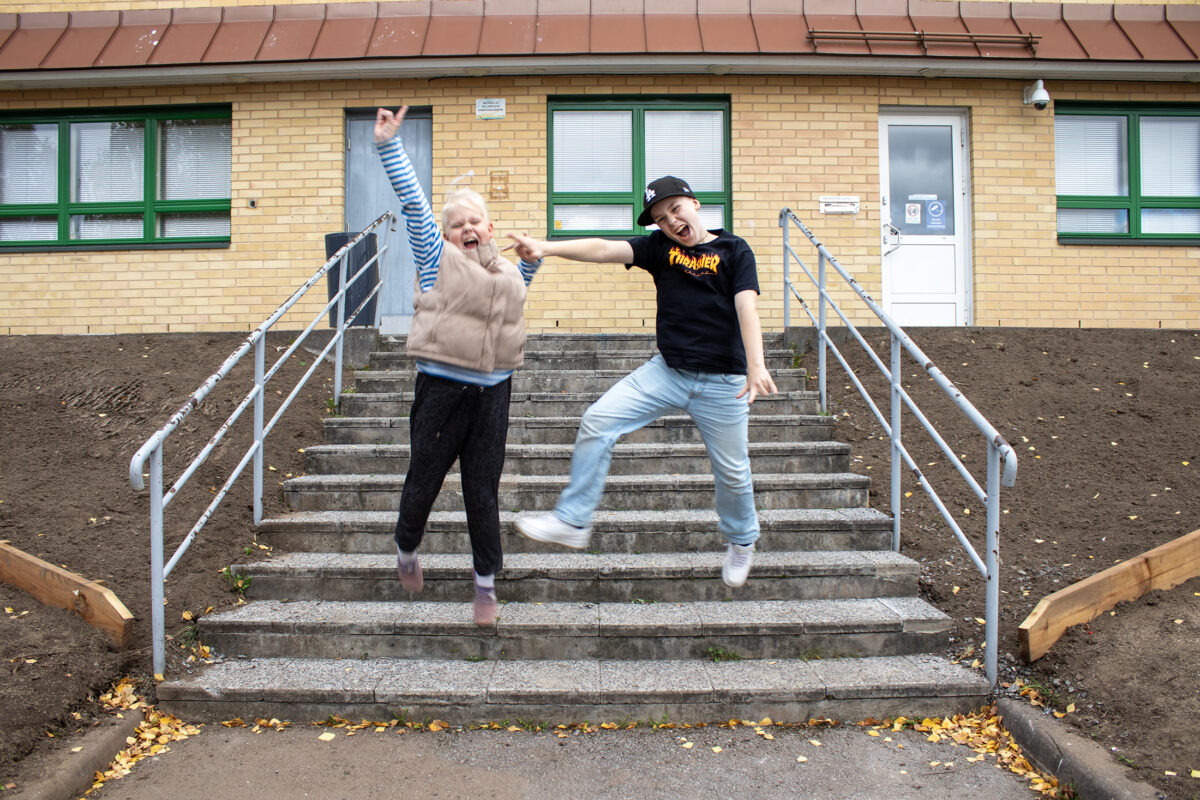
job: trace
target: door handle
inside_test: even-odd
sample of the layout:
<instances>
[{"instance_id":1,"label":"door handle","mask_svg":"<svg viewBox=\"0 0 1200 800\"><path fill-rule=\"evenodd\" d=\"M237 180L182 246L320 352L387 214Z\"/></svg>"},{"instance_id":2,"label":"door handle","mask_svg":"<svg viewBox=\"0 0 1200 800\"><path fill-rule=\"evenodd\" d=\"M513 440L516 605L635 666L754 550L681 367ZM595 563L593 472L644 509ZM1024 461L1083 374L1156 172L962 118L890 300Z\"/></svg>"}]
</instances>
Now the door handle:
<instances>
[{"instance_id":1,"label":"door handle","mask_svg":"<svg viewBox=\"0 0 1200 800\"><path fill-rule=\"evenodd\" d=\"M882 244L885 249L883 253L884 256L888 255L900 246L900 240L901 231L892 224L885 222L882 226L883 231L882 240Z\"/></svg>"}]
</instances>

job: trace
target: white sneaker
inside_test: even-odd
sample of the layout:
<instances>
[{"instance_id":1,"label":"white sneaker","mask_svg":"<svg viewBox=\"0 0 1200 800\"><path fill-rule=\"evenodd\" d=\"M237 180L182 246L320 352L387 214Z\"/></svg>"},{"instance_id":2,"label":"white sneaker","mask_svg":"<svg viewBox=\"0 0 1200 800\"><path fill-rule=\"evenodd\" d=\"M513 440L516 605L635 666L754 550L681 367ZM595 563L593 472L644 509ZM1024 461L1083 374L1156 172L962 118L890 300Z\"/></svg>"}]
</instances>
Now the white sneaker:
<instances>
[{"instance_id":1,"label":"white sneaker","mask_svg":"<svg viewBox=\"0 0 1200 800\"><path fill-rule=\"evenodd\" d=\"M515 520L516 527L522 535L534 541L555 544L574 549L585 549L588 544L592 528L588 526L580 528L561 521L552 513L543 513L536 515L522 515Z\"/></svg>"},{"instance_id":2,"label":"white sneaker","mask_svg":"<svg viewBox=\"0 0 1200 800\"><path fill-rule=\"evenodd\" d=\"M743 546L730 543L727 547L727 552L722 571L722 580L728 587L735 588L743 586L747 580L751 565L754 548L753 544Z\"/></svg>"}]
</instances>

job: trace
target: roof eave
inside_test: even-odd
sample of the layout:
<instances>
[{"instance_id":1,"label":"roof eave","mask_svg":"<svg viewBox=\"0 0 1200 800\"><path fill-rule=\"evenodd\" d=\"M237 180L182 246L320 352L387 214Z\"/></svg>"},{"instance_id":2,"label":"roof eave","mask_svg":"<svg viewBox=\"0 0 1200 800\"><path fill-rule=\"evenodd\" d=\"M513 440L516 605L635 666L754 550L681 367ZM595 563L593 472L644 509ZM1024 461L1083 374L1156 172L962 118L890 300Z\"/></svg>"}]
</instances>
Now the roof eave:
<instances>
[{"instance_id":1,"label":"roof eave","mask_svg":"<svg viewBox=\"0 0 1200 800\"><path fill-rule=\"evenodd\" d=\"M898 77L1148 81L1161 82L1200 82L1200 67L1194 62L1065 61L1026 59L875 57L822 55L741 56L704 54L587 56L571 56L369 59L80 69L0 71L0 91L59 88L123 87L141 85L230 84L326 80L430 78L599 74L658 74L866 76Z\"/></svg>"}]
</instances>

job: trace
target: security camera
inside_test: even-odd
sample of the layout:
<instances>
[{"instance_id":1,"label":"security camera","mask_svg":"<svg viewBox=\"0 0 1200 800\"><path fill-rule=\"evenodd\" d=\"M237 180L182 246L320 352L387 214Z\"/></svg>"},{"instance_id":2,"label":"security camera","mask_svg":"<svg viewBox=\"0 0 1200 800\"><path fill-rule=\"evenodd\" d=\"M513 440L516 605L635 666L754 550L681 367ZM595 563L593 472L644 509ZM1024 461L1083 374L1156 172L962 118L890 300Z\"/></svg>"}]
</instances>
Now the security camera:
<instances>
[{"instance_id":1,"label":"security camera","mask_svg":"<svg viewBox=\"0 0 1200 800\"><path fill-rule=\"evenodd\" d=\"M1042 110L1046 109L1051 99L1049 94L1044 88L1042 80L1036 80L1034 83L1024 88L1023 95L1023 100L1024 104L1032 104L1038 110Z\"/></svg>"}]
</instances>

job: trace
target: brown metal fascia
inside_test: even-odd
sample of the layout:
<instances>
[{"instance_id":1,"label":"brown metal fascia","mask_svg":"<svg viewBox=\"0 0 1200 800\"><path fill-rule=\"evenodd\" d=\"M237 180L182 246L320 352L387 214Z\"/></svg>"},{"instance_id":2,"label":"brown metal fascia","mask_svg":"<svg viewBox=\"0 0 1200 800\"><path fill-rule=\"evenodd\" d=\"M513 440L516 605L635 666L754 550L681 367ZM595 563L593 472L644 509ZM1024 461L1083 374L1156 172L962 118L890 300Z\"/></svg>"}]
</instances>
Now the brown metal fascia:
<instances>
[{"instance_id":1,"label":"brown metal fascia","mask_svg":"<svg viewBox=\"0 0 1200 800\"><path fill-rule=\"evenodd\" d=\"M1195 58L1200 59L1200 36L1196 39L1190 39L1181 28L1186 26L1194 30L1200 27L1197 10L1195 7L1165 6L1165 20L1167 24L1184 43L1193 54ZM1186 16L1191 18L1185 19L1179 19ZM1192 46L1194 41L1197 46Z\"/></svg>"},{"instance_id":2,"label":"brown metal fascia","mask_svg":"<svg viewBox=\"0 0 1200 800\"><path fill-rule=\"evenodd\" d=\"M1168 24L1165 6L1114 6L1114 22L1119 25L1141 55L1143 60L1151 60L1150 48L1154 47L1166 49L1181 50L1193 59L1197 55L1180 36L1173 26ZM1179 54L1175 59L1183 61L1186 56ZM1152 41L1144 41L1148 37Z\"/></svg>"}]
</instances>

